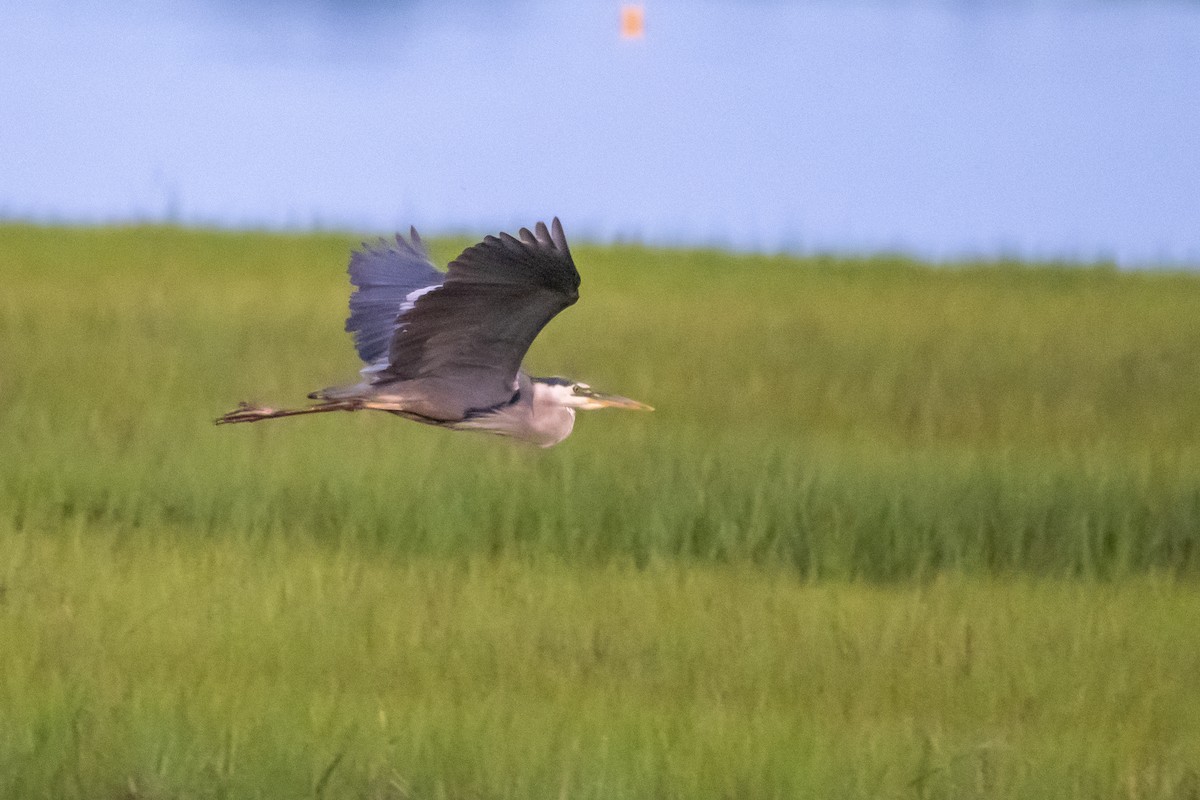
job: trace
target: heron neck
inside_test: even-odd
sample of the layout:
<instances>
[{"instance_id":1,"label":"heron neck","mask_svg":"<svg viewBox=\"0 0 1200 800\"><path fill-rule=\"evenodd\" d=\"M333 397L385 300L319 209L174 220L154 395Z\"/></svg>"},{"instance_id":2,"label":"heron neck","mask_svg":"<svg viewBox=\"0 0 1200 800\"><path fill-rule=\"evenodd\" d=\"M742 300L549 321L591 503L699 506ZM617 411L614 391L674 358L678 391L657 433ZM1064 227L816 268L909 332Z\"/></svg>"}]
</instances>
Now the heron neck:
<instances>
[{"instance_id":1,"label":"heron neck","mask_svg":"<svg viewBox=\"0 0 1200 800\"><path fill-rule=\"evenodd\" d=\"M569 436L572 431L575 419L575 409L561 404L551 393L545 391L541 385L533 383L532 424L539 435L539 444L544 447L549 447L562 441Z\"/></svg>"}]
</instances>

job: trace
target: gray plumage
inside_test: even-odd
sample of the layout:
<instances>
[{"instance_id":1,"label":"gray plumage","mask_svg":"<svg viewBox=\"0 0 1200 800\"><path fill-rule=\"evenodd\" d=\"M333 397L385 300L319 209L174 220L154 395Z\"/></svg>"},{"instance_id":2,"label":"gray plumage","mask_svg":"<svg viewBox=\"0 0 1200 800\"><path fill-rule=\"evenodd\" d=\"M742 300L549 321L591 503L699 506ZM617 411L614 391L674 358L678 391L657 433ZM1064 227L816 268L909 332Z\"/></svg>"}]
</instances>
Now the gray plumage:
<instances>
[{"instance_id":1,"label":"gray plumage","mask_svg":"<svg viewBox=\"0 0 1200 800\"><path fill-rule=\"evenodd\" d=\"M443 273L435 269L417 232L411 228L408 241L397 233L394 246L384 240L352 253L348 270L354 287L346 327L364 364L361 383L321 390L309 396L324 402L304 409L278 410L244 403L216 421L220 423L246 422L325 411L384 410L417 421L456 429L485 431L550 446L564 439L572 431L575 410L607 407L650 408L627 398L594 392L587 385L559 379L533 379L521 370L521 362L536 336L555 315L577 301L580 279L558 218L548 227L539 221L532 232L522 227L517 238L501 232L465 250Z\"/></svg>"},{"instance_id":2,"label":"gray plumage","mask_svg":"<svg viewBox=\"0 0 1200 800\"><path fill-rule=\"evenodd\" d=\"M348 269L351 282L356 288L349 300L350 314L346 322L345 331L352 333L355 346L361 359L369 365L387 357L390 344L399 322L400 310L409 295L424 288L440 286L445 277L431 262L423 243L415 229L410 229L410 242L397 233L394 247L381 238L375 246L363 242L363 250L352 252Z\"/></svg>"},{"instance_id":3,"label":"gray plumage","mask_svg":"<svg viewBox=\"0 0 1200 800\"><path fill-rule=\"evenodd\" d=\"M420 296L411 310L402 315L390 345L388 366L380 374L380 381L417 382L432 418L454 419L507 402L518 388L514 384L523 359L534 338L551 318L577 300L580 281L558 219L553 220L553 233L541 222L535 228L536 234L521 228L519 240L504 233L469 248L450 264L441 288Z\"/></svg>"}]
</instances>

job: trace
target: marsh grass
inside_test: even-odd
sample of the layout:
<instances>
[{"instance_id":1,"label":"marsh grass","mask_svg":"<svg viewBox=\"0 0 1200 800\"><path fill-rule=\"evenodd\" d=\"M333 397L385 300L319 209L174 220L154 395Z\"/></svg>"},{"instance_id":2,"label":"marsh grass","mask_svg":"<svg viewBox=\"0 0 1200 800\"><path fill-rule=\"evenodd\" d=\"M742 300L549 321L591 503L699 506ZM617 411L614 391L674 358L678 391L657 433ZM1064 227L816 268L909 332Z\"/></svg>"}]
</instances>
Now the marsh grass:
<instances>
[{"instance_id":1,"label":"marsh grass","mask_svg":"<svg viewBox=\"0 0 1200 800\"><path fill-rule=\"evenodd\" d=\"M802 584L788 571L653 562L641 568L619 563L584 569L543 558L536 566L509 559L451 558L379 562L356 551L290 543L284 536L255 543L193 539L175 531L131 544L124 532L91 527L51 537L9 531L2 542L7 600L0 627L6 645L5 724L0 731L0 793L8 797L894 797L1187 797L1199 755L1196 632L1200 595L1158 578L1140 577L1118 584L969 580L949 575L916 588L837 583Z\"/></svg>"},{"instance_id":2,"label":"marsh grass","mask_svg":"<svg viewBox=\"0 0 1200 800\"><path fill-rule=\"evenodd\" d=\"M569 442L548 452L360 413L216 429L210 421L243 397L284 404L354 376L353 350L342 330L348 236L209 233L158 228L74 230L7 225L0 229L0 787L5 797L1173 797L1200 794L1198 571L1200 555L1200 278L1178 274L994 263L931 268L897 259L790 259L572 244L583 275L583 301L549 326L529 356L535 374L565 374L656 405L655 414L585 413ZM443 263L463 242L434 243Z\"/></svg>"},{"instance_id":3,"label":"marsh grass","mask_svg":"<svg viewBox=\"0 0 1200 800\"><path fill-rule=\"evenodd\" d=\"M583 301L552 323L529 356L535 372L569 375L650 402L656 413L583 413L569 446L542 453L487 437L454 436L382 415L345 415L218 429L210 421L240 399L300 404L308 390L352 379L356 364L342 325L347 287L342 267L349 237L218 234L156 229L78 231L7 227L0 238L0 393L0 450L17 455L0 467L0 506L16 528L56 529L77 519L113 525L269 536L280 530L335 545L345 540L394 554L550 554L567 561L662 557L786 566L807 577L908 579L951 569L981 574L1118 575L1150 569L1195 575L1200 560L1200 281L1189 275L1006 265L930 268L897 261L841 262L575 246L584 276ZM456 253L456 243L438 243L442 261Z\"/></svg>"}]
</instances>

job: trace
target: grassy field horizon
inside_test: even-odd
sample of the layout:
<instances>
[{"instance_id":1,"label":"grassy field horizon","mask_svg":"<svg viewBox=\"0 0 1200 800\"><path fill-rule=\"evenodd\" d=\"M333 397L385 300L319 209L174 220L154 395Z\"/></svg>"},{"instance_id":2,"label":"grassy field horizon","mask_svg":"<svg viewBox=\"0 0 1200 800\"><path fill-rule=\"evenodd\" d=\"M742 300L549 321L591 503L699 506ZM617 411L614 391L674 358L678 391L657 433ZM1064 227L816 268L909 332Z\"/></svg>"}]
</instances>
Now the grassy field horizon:
<instances>
[{"instance_id":1,"label":"grassy field horizon","mask_svg":"<svg viewBox=\"0 0 1200 800\"><path fill-rule=\"evenodd\" d=\"M928 266L907 259L763 256L571 243L583 280L580 302L546 327L526 361L532 373L569 376L655 405L654 414L581 413L572 438L549 452L361 412L218 429L211 421L242 399L301 404L308 391L354 378L357 366L344 323L347 254L359 235L0 225L0 743L0 797L746 798L773 797L935 797L1192 798L1200 796L1200 612L1200 274L1002 262ZM431 248L442 265L468 242L437 240Z\"/></svg>"}]
</instances>

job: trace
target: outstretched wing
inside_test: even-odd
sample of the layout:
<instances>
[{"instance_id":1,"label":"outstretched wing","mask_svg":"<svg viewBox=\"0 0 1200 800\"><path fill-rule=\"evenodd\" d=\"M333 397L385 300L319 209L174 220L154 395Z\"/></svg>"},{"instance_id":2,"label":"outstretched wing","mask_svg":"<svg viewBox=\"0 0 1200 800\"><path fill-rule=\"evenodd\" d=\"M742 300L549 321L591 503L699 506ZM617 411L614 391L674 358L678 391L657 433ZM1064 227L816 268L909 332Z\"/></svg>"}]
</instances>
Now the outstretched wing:
<instances>
[{"instance_id":1,"label":"outstretched wing","mask_svg":"<svg viewBox=\"0 0 1200 800\"><path fill-rule=\"evenodd\" d=\"M533 232L521 228L518 239L503 233L469 248L450 264L442 286L419 297L392 338L389 355L390 363L379 379L424 380L427 392L436 397L448 416L502 404L513 397L522 360L535 337L551 318L577 300L580 280L559 221L556 217L549 228L539 221Z\"/></svg>"},{"instance_id":2,"label":"outstretched wing","mask_svg":"<svg viewBox=\"0 0 1200 800\"><path fill-rule=\"evenodd\" d=\"M351 253L348 270L351 282L356 288L349 300L349 315L344 328L352 334L358 355L371 371L386 364L390 343L396 332L404 323L404 315L412 309L421 292L440 287L446 275L435 268L415 228L410 228L410 242L397 233L394 245L382 239L373 245L363 242L363 249Z\"/></svg>"}]
</instances>

